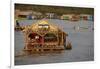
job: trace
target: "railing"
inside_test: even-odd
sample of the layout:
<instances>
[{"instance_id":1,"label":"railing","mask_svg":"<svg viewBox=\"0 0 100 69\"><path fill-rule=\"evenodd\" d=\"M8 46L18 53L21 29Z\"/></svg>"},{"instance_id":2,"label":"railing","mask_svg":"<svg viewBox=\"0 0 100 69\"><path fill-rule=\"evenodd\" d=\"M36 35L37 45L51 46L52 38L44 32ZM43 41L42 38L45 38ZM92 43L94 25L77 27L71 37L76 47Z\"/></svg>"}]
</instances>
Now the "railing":
<instances>
[{"instance_id":1,"label":"railing","mask_svg":"<svg viewBox=\"0 0 100 69\"><path fill-rule=\"evenodd\" d=\"M46 46L50 45L54 45L54 46L58 45L58 42L44 42L44 45L48 45Z\"/></svg>"},{"instance_id":2,"label":"railing","mask_svg":"<svg viewBox=\"0 0 100 69\"><path fill-rule=\"evenodd\" d=\"M59 48L64 48L64 46L58 46L57 43L45 43L43 44L39 43L41 44L37 43L32 43L28 44L27 42L27 45L31 45L33 49L34 48L56 48L54 49Z\"/></svg>"}]
</instances>

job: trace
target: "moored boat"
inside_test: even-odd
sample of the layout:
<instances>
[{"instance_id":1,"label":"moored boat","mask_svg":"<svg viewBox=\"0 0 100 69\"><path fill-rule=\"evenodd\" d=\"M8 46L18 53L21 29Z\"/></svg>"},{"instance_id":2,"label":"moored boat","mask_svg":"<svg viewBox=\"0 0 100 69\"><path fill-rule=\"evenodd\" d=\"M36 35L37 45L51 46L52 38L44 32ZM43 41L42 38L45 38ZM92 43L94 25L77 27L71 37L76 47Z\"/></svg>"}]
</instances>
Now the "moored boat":
<instances>
[{"instance_id":1,"label":"moored boat","mask_svg":"<svg viewBox=\"0 0 100 69\"><path fill-rule=\"evenodd\" d=\"M24 51L39 52L55 51L60 51L66 49L66 48L71 49L71 45L72 44L68 44L70 45L68 48L67 46L69 45L66 45L66 37L68 37L68 34L63 31L57 26L51 23L50 23L46 20L41 20L36 23L33 23L32 25L25 27L25 29L23 31L25 38L25 44Z\"/></svg>"}]
</instances>

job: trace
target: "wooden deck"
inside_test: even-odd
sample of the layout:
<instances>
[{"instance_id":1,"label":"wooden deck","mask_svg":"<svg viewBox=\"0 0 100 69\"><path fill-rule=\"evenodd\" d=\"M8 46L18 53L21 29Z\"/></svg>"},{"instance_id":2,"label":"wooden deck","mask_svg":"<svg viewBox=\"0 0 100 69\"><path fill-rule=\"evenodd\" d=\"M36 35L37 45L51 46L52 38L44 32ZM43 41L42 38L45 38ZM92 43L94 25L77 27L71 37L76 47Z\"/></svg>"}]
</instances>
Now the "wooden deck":
<instances>
[{"instance_id":1,"label":"wooden deck","mask_svg":"<svg viewBox=\"0 0 100 69\"><path fill-rule=\"evenodd\" d=\"M24 49L24 51L28 51L35 52L42 52L55 51L60 51L64 50L64 47L54 47L56 48L52 47L51 48L49 47L43 47L41 48L36 48L28 49Z\"/></svg>"}]
</instances>

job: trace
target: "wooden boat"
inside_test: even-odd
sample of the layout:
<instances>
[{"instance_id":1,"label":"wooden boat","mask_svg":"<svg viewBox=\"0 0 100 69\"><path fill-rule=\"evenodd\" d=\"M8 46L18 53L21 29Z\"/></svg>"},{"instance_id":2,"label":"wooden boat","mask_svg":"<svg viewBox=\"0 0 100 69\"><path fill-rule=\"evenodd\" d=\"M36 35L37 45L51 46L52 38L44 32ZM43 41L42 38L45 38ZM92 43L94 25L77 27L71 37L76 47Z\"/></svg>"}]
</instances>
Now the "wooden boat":
<instances>
[{"instance_id":1,"label":"wooden boat","mask_svg":"<svg viewBox=\"0 0 100 69\"><path fill-rule=\"evenodd\" d=\"M20 26L16 26L15 29L15 31L21 31L25 28L21 26Z\"/></svg>"},{"instance_id":2,"label":"wooden boat","mask_svg":"<svg viewBox=\"0 0 100 69\"><path fill-rule=\"evenodd\" d=\"M15 31L22 31L24 28L24 26L20 26L20 22L19 24L18 20L15 20L15 29L14 27Z\"/></svg>"},{"instance_id":3,"label":"wooden boat","mask_svg":"<svg viewBox=\"0 0 100 69\"><path fill-rule=\"evenodd\" d=\"M47 23L49 22L45 20L41 20L41 21L36 22L38 23L33 23L32 25L25 27L25 29L23 31L25 38L25 44L24 51L39 52L55 51L59 51L64 50L67 45L66 44L66 38L68 34L64 32L60 29L59 30L58 26L51 24L53 23ZM71 49L71 47L68 47L68 49Z\"/></svg>"}]
</instances>

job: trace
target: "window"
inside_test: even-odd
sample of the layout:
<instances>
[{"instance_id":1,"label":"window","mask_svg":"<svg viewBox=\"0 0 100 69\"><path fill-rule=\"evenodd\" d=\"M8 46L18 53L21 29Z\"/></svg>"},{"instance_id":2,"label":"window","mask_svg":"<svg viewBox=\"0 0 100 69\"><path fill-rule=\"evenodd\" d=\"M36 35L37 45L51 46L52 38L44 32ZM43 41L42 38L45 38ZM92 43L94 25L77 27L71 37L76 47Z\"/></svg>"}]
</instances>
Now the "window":
<instances>
[{"instance_id":1,"label":"window","mask_svg":"<svg viewBox=\"0 0 100 69\"><path fill-rule=\"evenodd\" d=\"M32 39L35 44L35 42L38 43L42 43L42 37L39 35L35 33L30 33L28 37L28 39L29 37L31 41Z\"/></svg>"},{"instance_id":2,"label":"window","mask_svg":"<svg viewBox=\"0 0 100 69\"><path fill-rule=\"evenodd\" d=\"M39 24L38 28L40 29L38 30L43 30L44 31L49 29L49 25L47 24L42 24L44 25L40 24Z\"/></svg>"},{"instance_id":3,"label":"window","mask_svg":"<svg viewBox=\"0 0 100 69\"><path fill-rule=\"evenodd\" d=\"M55 34L51 33L47 33L44 37L44 42L53 42L57 41L57 38Z\"/></svg>"}]
</instances>

